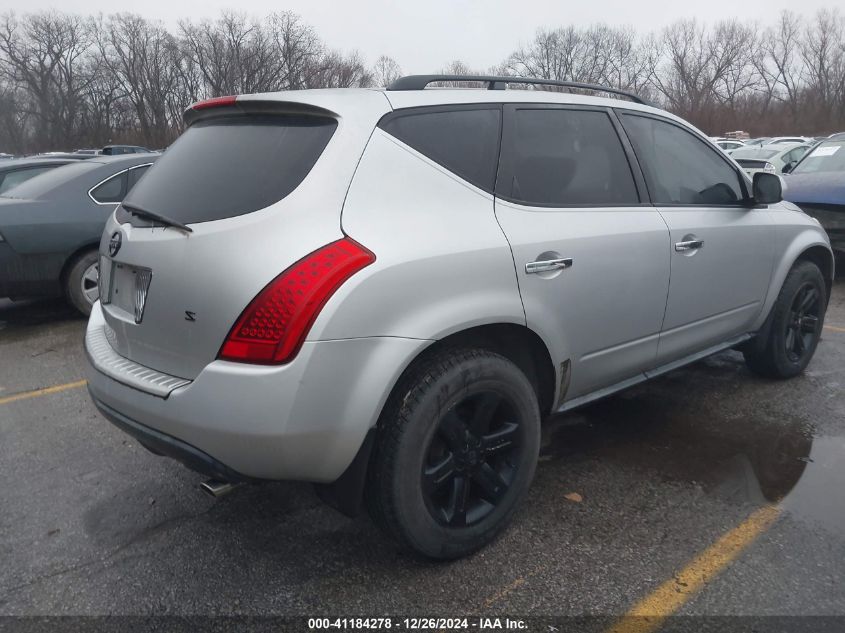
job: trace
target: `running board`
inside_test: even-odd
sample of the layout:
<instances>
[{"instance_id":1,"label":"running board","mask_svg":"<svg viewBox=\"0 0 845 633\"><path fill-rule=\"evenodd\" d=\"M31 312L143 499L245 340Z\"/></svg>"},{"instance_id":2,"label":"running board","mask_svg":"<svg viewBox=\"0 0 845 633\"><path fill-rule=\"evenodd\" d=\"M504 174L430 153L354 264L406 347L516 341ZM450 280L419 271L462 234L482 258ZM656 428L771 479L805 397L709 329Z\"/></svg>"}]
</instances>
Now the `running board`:
<instances>
[{"instance_id":1,"label":"running board","mask_svg":"<svg viewBox=\"0 0 845 633\"><path fill-rule=\"evenodd\" d=\"M646 371L633 377L565 402L562 406L557 409L555 413L563 413L624 390L643 382L697 361L740 344L754 337L753 333L746 333L719 344L674 361Z\"/></svg>"}]
</instances>

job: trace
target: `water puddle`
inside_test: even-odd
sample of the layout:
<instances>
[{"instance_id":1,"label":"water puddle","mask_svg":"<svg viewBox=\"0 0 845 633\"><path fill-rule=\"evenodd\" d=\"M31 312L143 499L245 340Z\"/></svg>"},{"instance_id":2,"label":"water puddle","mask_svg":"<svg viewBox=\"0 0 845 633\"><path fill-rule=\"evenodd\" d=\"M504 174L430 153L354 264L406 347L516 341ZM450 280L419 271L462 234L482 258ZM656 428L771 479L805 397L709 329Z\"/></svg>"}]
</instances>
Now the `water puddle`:
<instances>
[{"instance_id":1,"label":"water puddle","mask_svg":"<svg viewBox=\"0 0 845 633\"><path fill-rule=\"evenodd\" d=\"M731 411L731 406L724 404L705 411L681 404L682 398L658 398L653 388L646 392L633 392L610 398L572 413L553 417L546 424L541 460L596 460L656 473L664 480L686 482L698 486L706 493L731 503L778 504L792 516L845 536L845 436L814 436L813 426L801 420L773 413L750 418Z\"/></svg>"}]
</instances>

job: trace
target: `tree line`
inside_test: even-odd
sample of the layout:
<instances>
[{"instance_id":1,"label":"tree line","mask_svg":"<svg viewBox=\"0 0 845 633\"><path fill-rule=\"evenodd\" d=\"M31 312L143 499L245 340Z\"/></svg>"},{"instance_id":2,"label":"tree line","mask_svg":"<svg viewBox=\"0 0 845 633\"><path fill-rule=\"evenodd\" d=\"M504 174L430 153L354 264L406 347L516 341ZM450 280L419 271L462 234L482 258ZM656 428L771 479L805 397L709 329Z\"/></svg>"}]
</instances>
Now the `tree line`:
<instances>
[{"instance_id":1,"label":"tree line","mask_svg":"<svg viewBox=\"0 0 845 633\"><path fill-rule=\"evenodd\" d=\"M261 18L223 11L216 19L182 20L173 30L156 20L127 12L95 17L52 11L19 15L11 13L0 16L0 151L19 153L101 146L113 141L159 148L168 145L181 131L181 113L192 102L212 96L308 88L385 86L402 74L399 63L385 55L369 66L359 53L334 50L298 14L278 11ZM631 28L602 24L539 29L531 40L516 48L506 59L486 69L470 69L462 61L453 61L437 71L456 74L475 72L596 83L633 91L714 134L742 128L753 135L788 134L813 135L845 130L845 19L837 9L824 9L807 18L786 10L768 25L727 20L712 24L683 19L655 32L640 33Z\"/></svg>"}]
</instances>

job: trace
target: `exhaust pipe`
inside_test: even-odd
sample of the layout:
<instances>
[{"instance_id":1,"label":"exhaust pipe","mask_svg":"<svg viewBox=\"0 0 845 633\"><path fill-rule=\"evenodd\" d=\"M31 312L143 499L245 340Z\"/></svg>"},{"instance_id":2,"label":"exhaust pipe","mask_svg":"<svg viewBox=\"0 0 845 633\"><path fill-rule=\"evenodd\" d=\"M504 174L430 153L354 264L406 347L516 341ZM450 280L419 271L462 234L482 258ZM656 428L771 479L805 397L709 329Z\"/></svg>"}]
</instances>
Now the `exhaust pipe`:
<instances>
[{"instance_id":1,"label":"exhaust pipe","mask_svg":"<svg viewBox=\"0 0 845 633\"><path fill-rule=\"evenodd\" d=\"M242 484L237 483L233 483L212 479L205 481L200 484L200 489L215 498L219 498L227 494Z\"/></svg>"}]
</instances>

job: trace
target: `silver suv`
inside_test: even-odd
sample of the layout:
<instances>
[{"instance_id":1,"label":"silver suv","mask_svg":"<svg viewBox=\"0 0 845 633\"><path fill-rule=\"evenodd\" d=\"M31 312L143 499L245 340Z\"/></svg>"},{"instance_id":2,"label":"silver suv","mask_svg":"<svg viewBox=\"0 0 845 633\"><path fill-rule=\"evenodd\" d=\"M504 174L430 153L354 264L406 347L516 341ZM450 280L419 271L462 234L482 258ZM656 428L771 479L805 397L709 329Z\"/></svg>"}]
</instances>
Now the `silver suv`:
<instances>
[{"instance_id":1,"label":"silver suv","mask_svg":"<svg viewBox=\"0 0 845 633\"><path fill-rule=\"evenodd\" d=\"M206 487L217 494L240 482L293 479L315 482L322 497L350 514L365 502L375 520L403 544L428 557L447 559L466 555L493 539L512 518L534 475L543 416L571 409L729 347L741 348L753 372L777 378L793 377L806 367L818 343L835 268L828 238L817 222L781 199L782 181L773 174L756 174L753 182L702 133L665 111L608 88L508 78L473 77L491 89L424 89L434 81L457 81L467 77L419 76L400 79L386 90L315 90L223 97L195 104L185 113L186 130L136 186L108 222L100 247L101 303L94 306L86 334L90 392L103 415L155 453L173 457L214 480ZM546 82L580 92L504 88ZM629 100L584 95L597 89Z\"/></svg>"}]
</instances>

